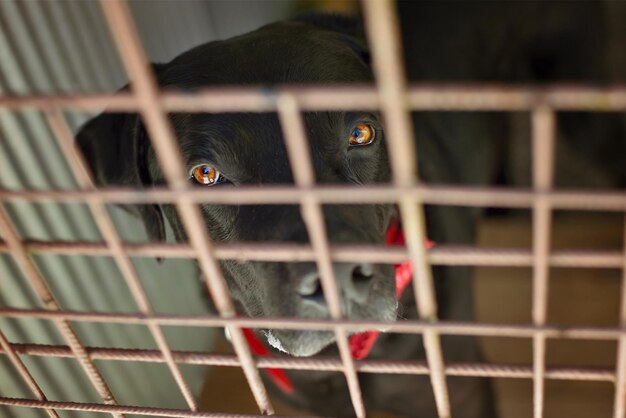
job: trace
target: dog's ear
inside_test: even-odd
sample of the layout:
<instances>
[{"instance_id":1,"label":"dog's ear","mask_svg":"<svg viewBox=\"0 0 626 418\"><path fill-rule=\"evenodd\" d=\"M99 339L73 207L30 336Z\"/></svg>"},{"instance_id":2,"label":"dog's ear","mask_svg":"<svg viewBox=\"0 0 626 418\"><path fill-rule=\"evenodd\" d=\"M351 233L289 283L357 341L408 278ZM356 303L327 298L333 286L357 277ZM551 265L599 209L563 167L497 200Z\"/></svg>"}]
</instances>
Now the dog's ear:
<instances>
[{"instance_id":1,"label":"dog's ear","mask_svg":"<svg viewBox=\"0 0 626 418\"><path fill-rule=\"evenodd\" d=\"M122 185L134 187L145 187L153 184L148 167L148 156L149 140L137 114L123 113L104 113L87 122L80 130L77 136L77 142L94 175L94 179L97 185ZM165 231L163 215L159 205L134 205L127 208L141 217L151 241L165 241Z\"/></svg>"},{"instance_id":2,"label":"dog's ear","mask_svg":"<svg viewBox=\"0 0 626 418\"><path fill-rule=\"evenodd\" d=\"M96 184L100 186L117 185L122 185L134 187L144 187L154 185L148 167L148 161L149 139L138 115L126 113L103 113L86 123L77 134L76 140L84 156L92 171ZM125 208L136 214L142 219L150 241L165 241L165 235L164 217L159 205L124 205ZM168 64L150 64L157 77L165 72ZM128 91L129 85L123 87L118 91Z\"/></svg>"},{"instance_id":3,"label":"dog's ear","mask_svg":"<svg viewBox=\"0 0 626 418\"><path fill-rule=\"evenodd\" d=\"M369 66L370 64L370 55L366 40L362 22L360 18L346 15L325 13L306 13L295 18L294 21L302 22L328 30L335 32L339 35L339 39L347 45Z\"/></svg>"}]
</instances>

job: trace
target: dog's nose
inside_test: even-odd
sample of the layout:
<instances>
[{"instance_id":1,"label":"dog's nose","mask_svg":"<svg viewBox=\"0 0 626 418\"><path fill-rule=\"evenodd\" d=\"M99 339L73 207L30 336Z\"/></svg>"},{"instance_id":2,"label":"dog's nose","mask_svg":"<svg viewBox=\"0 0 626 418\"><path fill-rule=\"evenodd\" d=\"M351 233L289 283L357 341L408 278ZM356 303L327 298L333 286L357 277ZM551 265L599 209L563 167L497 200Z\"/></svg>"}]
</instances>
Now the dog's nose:
<instances>
[{"instance_id":1,"label":"dog's nose","mask_svg":"<svg viewBox=\"0 0 626 418\"><path fill-rule=\"evenodd\" d=\"M365 263L333 263L334 276L337 282L337 286L340 291L343 298L358 303L362 303L366 302L369 295L371 285L374 274L374 269L373 265ZM301 275L296 286L296 292L306 300L324 305L324 299L319 271L314 267L312 267Z\"/></svg>"}]
</instances>

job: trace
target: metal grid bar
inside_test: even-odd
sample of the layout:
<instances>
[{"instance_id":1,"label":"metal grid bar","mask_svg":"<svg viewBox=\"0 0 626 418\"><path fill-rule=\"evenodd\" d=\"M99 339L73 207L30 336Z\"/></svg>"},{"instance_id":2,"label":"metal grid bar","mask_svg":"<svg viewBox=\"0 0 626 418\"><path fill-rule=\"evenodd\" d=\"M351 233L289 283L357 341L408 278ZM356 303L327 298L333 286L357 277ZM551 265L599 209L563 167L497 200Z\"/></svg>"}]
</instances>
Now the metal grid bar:
<instances>
[{"instance_id":1,"label":"metal grid bar","mask_svg":"<svg viewBox=\"0 0 626 418\"><path fill-rule=\"evenodd\" d=\"M616 340L626 335L626 329L606 327L513 325L502 324L451 322L405 321L393 323L378 321L342 320L316 320L305 318L223 318L196 316L155 315L147 317L142 315L112 313L34 310L9 308L0 310L0 316L34 318L55 320L62 319L76 321L122 323L129 324L145 324L152 322L169 326L210 327L222 327L235 324L236 327L317 330L332 330L337 326L356 331L386 328L386 332L395 333L418 334L428 330L433 330L441 334L448 335L531 338L536 334L542 332L547 338L599 340Z\"/></svg>"},{"instance_id":2,"label":"metal grid bar","mask_svg":"<svg viewBox=\"0 0 626 418\"><path fill-rule=\"evenodd\" d=\"M101 235L104 237L107 246L129 289L141 313L149 315L153 313L153 309L137 272L129 256L124 250L121 239L103 203L96 200L91 200L87 202ZM94 189L95 185L89 173L89 169L76 148L73 136L60 111L46 110L45 117L80 188L84 190ZM148 328L165 359L169 369L184 398L191 410L197 410L197 405L190 388L172 357L170 348L166 338L158 324L148 323Z\"/></svg>"},{"instance_id":3,"label":"metal grid bar","mask_svg":"<svg viewBox=\"0 0 626 418\"><path fill-rule=\"evenodd\" d=\"M9 360L20 375L31 391L39 401L46 401L47 399L43 391L37 383L36 381L20 358L17 352L4 334L0 330L0 347ZM59 418L58 414L54 409L46 408L46 412L50 418ZM70 347L65 347L68 357L73 357Z\"/></svg>"},{"instance_id":4,"label":"metal grid bar","mask_svg":"<svg viewBox=\"0 0 626 418\"><path fill-rule=\"evenodd\" d=\"M427 258L431 265L460 265L483 266L529 267L533 266L533 254L531 250L516 248L498 248L445 245L440 245L428 251ZM295 243L252 243L250 244L222 244L215 247L214 255L219 259L250 261L304 262L315 261L315 252L310 245ZM611 269L620 269L623 263L623 254L618 250L554 250L548 256L548 262L551 267L565 267ZM370 245L338 245L330 247L331 259L336 262L368 262L386 264L396 264L404 261L409 257L406 249L399 247L382 247ZM25 240L24 245L29 252L46 254L71 255L109 256L113 253L105 243L70 241L39 241ZM126 254L135 257L167 257L187 259L195 257L195 252L189 245L183 244L124 243L122 247ZM0 240L0 253L8 253L11 249Z\"/></svg>"},{"instance_id":5,"label":"metal grid bar","mask_svg":"<svg viewBox=\"0 0 626 418\"><path fill-rule=\"evenodd\" d=\"M0 230L10 249L11 254L35 292L48 310L53 311L63 311L55 299L46 281L24 247L16 231L4 206L0 204ZM117 404L108 386L92 360L88 355L69 321L61 319L55 321L56 327L71 348L76 359L95 389L106 405L113 406ZM116 413L112 415L116 418L124 418L123 414Z\"/></svg>"},{"instance_id":6,"label":"metal grid bar","mask_svg":"<svg viewBox=\"0 0 626 418\"><path fill-rule=\"evenodd\" d=\"M447 376L533 379L533 370L532 366L500 364L466 363L452 363L446 365L445 372ZM280 368L293 370L342 371L344 366L339 358L302 358L280 357L265 357L257 359L258 368ZM363 373L373 373L427 375L429 371L425 361L362 360L354 362L356 369ZM87 347L90 356L96 360L117 361L128 361L158 363L166 362L159 350L107 348L97 347ZM552 367L546 369L546 378L554 380L566 380L608 382L612 383L616 381L614 370L609 368L586 368ZM179 363L193 365L233 367L241 367L237 356L190 351L173 351L174 360ZM66 358L72 356L71 350L65 346L29 344L13 344L11 349L23 355Z\"/></svg>"},{"instance_id":7,"label":"metal grid bar","mask_svg":"<svg viewBox=\"0 0 626 418\"><path fill-rule=\"evenodd\" d=\"M440 83L436 84L414 84L407 87L404 94L406 107L413 110L448 111L500 111L504 112L529 111L544 106L560 111L616 112L626 110L626 87L553 86L548 87L526 86L506 87L489 84L474 84L470 85ZM376 110L380 108L380 97L376 88L369 85L330 87L279 87L271 89L265 88L201 88L192 94L166 90L155 100L167 112L268 112L277 110L276 97L284 92L294 95L303 111L358 110ZM94 94L0 97L0 107L10 110L51 107L99 110L106 106L108 112L125 111L136 111L140 106L140 101L131 94L122 92L114 94Z\"/></svg>"},{"instance_id":8,"label":"metal grid bar","mask_svg":"<svg viewBox=\"0 0 626 418\"><path fill-rule=\"evenodd\" d=\"M533 293L532 297L533 303L532 312L533 322L540 327L546 323L548 296L549 266L548 257L550 249L551 223L551 208L543 199L539 198L535 202L533 209ZM532 161L533 183L535 189L541 192L551 188L553 179L554 143L556 124L554 112L546 107L540 107L532 112ZM544 399L546 339L545 335L540 332L533 337L534 387L533 391L534 407L534 418L543 418Z\"/></svg>"},{"instance_id":9,"label":"metal grid bar","mask_svg":"<svg viewBox=\"0 0 626 418\"><path fill-rule=\"evenodd\" d=\"M312 197L302 201L301 206L302 216L306 225L308 236L315 254L315 259L320 276L323 293L329 309L330 317L334 319L340 319L342 315L341 298L334 275L325 223L320 203ZM279 118L284 132L285 143L296 186L309 187L315 185L315 174L309 149L304 123L301 112L294 98L286 94L278 99ZM348 343L347 335L344 329L338 326L334 328L336 340L343 366L342 370L346 378L351 398L357 417L364 418L366 414L358 378Z\"/></svg>"},{"instance_id":10,"label":"metal grid bar","mask_svg":"<svg viewBox=\"0 0 626 418\"><path fill-rule=\"evenodd\" d=\"M618 347L618 351L616 369L614 407L614 418L622 418L626 417L626 335L619 338ZM626 327L626 213L625 211L624 222L623 247L622 264L622 275L620 307L620 323L622 327Z\"/></svg>"},{"instance_id":11,"label":"metal grid bar","mask_svg":"<svg viewBox=\"0 0 626 418\"><path fill-rule=\"evenodd\" d=\"M165 113L158 101L158 87L154 75L150 69L145 54L126 5L122 0L102 0L101 4L109 27L131 80L132 91L139 102L141 115L144 121L162 170L169 186L176 190L183 190L188 186L179 148L174 138L174 133ZM210 239L204 227L204 223L198 206L183 198L179 198L176 206L189 240L197 253L198 263L216 307L221 316L230 317L235 315L235 310L219 265L213 254ZM232 326L227 326L233 346L241 361L243 370L255 400L263 414L273 414L273 409L249 348L240 329Z\"/></svg>"},{"instance_id":12,"label":"metal grid bar","mask_svg":"<svg viewBox=\"0 0 626 418\"><path fill-rule=\"evenodd\" d=\"M363 2L366 31L372 52L372 63L380 98L379 98L387 133L392 182L397 186L410 186L417 182L417 161L409 110L405 105L404 92L406 88L404 75L398 21L391 1L367 0ZM404 197L398 201L407 246L414 269L413 287L420 317L434 322L437 321L437 305L433 279L423 243L426 238L424 212L421 200ZM441 342L438 334L432 330L423 332L423 343L430 370L430 378L439 417L446 418L451 414Z\"/></svg>"},{"instance_id":13,"label":"metal grid bar","mask_svg":"<svg viewBox=\"0 0 626 418\"><path fill-rule=\"evenodd\" d=\"M207 316L154 315L88 312L36 310L26 309L7 308L0 310L0 316L37 318L54 320L61 319L76 321L86 321L137 324L146 324L150 322L173 326L221 327L231 325L238 327L316 330L332 330L338 326L357 331L373 329L384 329L388 332L405 333L422 333L428 330L433 330L441 334L503 337L532 337L538 333L542 333L548 338L565 338L599 340L615 340L626 334L626 330L610 327L513 325L507 324L471 323L444 321L437 322L406 320L399 322L352 320L315 319L303 318L273 318L269 317L255 318L242 317L226 318Z\"/></svg>"},{"instance_id":14,"label":"metal grid bar","mask_svg":"<svg viewBox=\"0 0 626 418\"><path fill-rule=\"evenodd\" d=\"M0 397L0 405L13 406L32 408L53 408L61 410L91 412L97 412L115 414L132 414L148 416L158 416L171 418L175 417L186 418L251 418L258 417L258 415L234 414L203 412L166 408L142 407L138 406L118 405L114 405L91 403L62 402L56 401L40 401L27 399ZM284 417L275 416L275 418L288 418Z\"/></svg>"},{"instance_id":15,"label":"metal grid bar","mask_svg":"<svg viewBox=\"0 0 626 418\"><path fill-rule=\"evenodd\" d=\"M478 207L515 208L531 208L537 198L545 199L552 208L585 211L613 211L622 212L626 204L626 197L622 192L614 191L595 192L587 190L569 191L552 191L542 192L491 187L446 186L421 184L410 186L327 186L321 185L314 188L299 188L287 186L241 187L236 190L216 189L207 194L206 190L187 189L178 191L161 188L145 190L140 193L133 189L113 188L88 191L48 190L14 190L0 189L0 199L6 200L47 201L85 201L95 196L108 203L170 203L182 198L198 203L210 201L217 204L235 205L258 204L297 204L310 196L326 204L373 203L394 203L400 198L420 199L424 204Z\"/></svg>"},{"instance_id":16,"label":"metal grid bar","mask_svg":"<svg viewBox=\"0 0 626 418\"><path fill-rule=\"evenodd\" d=\"M368 19L374 54L379 89L370 87L322 88L280 88L272 91L244 89L203 89L197 94L158 91L122 1L101 1L129 73L135 81L132 94L0 98L0 108L55 107L99 108L106 105L109 110L141 111L171 189L144 191L114 190L94 191L85 183L81 191L0 191L0 200L84 200L90 205L107 241L103 243L22 242L12 226L4 208L0 207L0 223L6 242L0 242L0 251L12 254L50 311L0 309L0 316L54 319L70 346L11 345L0 333L0 346L38 397L36 385L16 354L53 355L76 358L106 402L114 406L0 398L0 404L63 409L176 416L236 416L164 409L117 406L91 360L95 358L166 362L176 377L177 363L242 366L261 411L272 412L256 367L281 367L308 370L336 370L345 372L358 416L364 413L356 372L430 374L440 417L449 416L445 375L532 378L534 382L534 417L542 417L544 379L593 380L615 382L615 417L625 417L626 377L626 293L622 295L621 328L558 327L546 325L548 278L549 267L622 268L626 290L626 254L615 251L550 251L551 209L607 210L623 212L626 206L624 193L579 191L559 192L550 189L553 157L555 110L581 110L597 112L626 110L626 88L551 87L547 88L444 85L413 86L405 91L389 2L364 1L366 14L378 16L376 26ZM242 188L236 191L211 191L211 201L229 204L301 203L312 246L235 244L212 247L196 204L207 199L206 192L186 189L180 155L166 116L166 111L206 112L279 111L288 148L298 150L297 141L303 142L301 110L382 109L390 131L390 154L394 169L394 185L354 188L314 186L313 173L298 166L311 163L306 154L290 158L299 187ZM533 111L533 191L469 187L431 186L416 183L408 110ZM436 307L429 264L533 266L533 326L447 323L435 320ZM333 317L330 321L298 319L236 318L216 259L316 261L322 273L324 291ZM61 311L27 252L31 251L114 256L143 312L136 315ZM392 323L342 320L331 262L370 259L392 264L409 256L417 267L416 298L423 321ZM517 207L533 209L533 251L518 249L478 249L471 247L440 247L426 254L421 244L424 233L422 205L426 203L445 205ZM69 326L69 320L143 324L160 333L159 325L227 326L233 336L237 357L170 351L163 338L158 350L102 349L82 346ZM222 318L153 315L130 262L130 255L197 258ZM408 236L408 250L350 246L330 246L324 232L324 222L320 208L321 203L365 203L399 202ZM103 206L107 203L175 202L192 244L123 244L108 221ZM342 360L259 358L256 365L239 331L241 326L335 330ZM500 336L533 338L533 367L472 364L443 364L438 334ZM421 362L352 361L346 347L346 331L383 327L392 332L423 333L430 368ZM545 367L546 338L580 338L619 341L618 371ZM56 117L48 117L53 126Z\"/></svg>"}]
</instances>

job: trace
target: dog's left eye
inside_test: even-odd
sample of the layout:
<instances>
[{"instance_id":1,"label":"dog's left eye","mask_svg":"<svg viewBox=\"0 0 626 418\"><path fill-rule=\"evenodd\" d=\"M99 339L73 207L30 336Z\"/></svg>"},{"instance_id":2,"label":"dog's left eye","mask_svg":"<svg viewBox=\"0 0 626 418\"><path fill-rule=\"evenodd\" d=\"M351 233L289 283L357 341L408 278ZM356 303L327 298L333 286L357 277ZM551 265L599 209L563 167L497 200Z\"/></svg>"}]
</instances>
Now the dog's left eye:
<instances>
[{"instance_id":1,"label":"dog's left eye","mask_svg":"<svg viewBox=\"0 0 626 418\"><path fill-rule=\"evenodd\" d=\"M376 135L374 129L370 124L360 123L354 127L349 137L349 146L358 146L367 145L371 144L374 140Z\"/></svg>"},{"instance_id":2,"label":"dog's left eye","mask_svg":"<svg viewBox=\"0 0 626 418\"><path fill-rule=\"evenodd\" d=\"M201 164L194 167L191 172L191 179L197 183L202 185L211 186L223 182L225 179L217 169L213 166L206 164Z\"/></svg>"}]
</instances>

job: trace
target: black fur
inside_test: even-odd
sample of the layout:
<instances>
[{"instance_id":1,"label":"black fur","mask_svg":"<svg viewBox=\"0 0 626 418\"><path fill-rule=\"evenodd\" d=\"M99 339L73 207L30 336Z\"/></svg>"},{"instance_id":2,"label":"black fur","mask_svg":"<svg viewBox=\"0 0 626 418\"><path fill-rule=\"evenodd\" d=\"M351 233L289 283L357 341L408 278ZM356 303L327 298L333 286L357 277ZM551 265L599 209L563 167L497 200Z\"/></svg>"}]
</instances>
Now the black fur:
<instances>
[{"instance_id":1,"label":"black fur","mask_svg":"<svg viewBox=\"0 0 626 418\"><path fill-rule=\"evenodd\" d=\"M408 74L412 81L492 81L523 82L565 80L598 82L609 79L604 63L606 35L597 30L605 16L600 3L578 2L575 7L562 3L402 2L400 12ZM369 54L356 21L336 16L311 15L296 20L274 24L235 38L201 45L156 68L159 85L183 89L219 85L331 84L370 83L373 78L369 64ZM199 163L213 163L229 181L215 187L236 187L243 184L290 184L293 180L276 114L174 114L170 116L188 169ZM422 112L413 114L421 178L430 183L493 184L498 178L524 185L524 176L507 166L507 139L516 126L504 113ZM320 112L304 114L317 183L387 183L390 177L382 121L375 112ZM135 114L105 114L86 124L77 138L101 185L118 184L147 187L165 182L143 127ZM315 265L225 261L221 262L231 292L244 315L327 317L325 305L305 299L296 291L305 276L315 272ZM220 206L207 203L201 207L211 237L218 242L269 241L307 242L307 232L298 207L287 205ZM429 379L424 376L361 374L360 378L367 408L417 417L436 417ZM324 206L330 242L383 244L387 227L396 210L390 205ZM335 265L344 299L344 311L352 318L395 319L396 313L392 268L376 265L364 300L352 296L355 265ZM324 415L353 416L345 380L340 374L317 372L288 372L296 385L296 393L285 400ZM434 268L440 319L469 321L472 317L472 295L470 269L465 267ZM427 208L428 236L439 243L473 243L477 211L458 207ZM495 416L489 381L476 378L448 378L453 417L486 418ZM332 333L268 330L290 355L313 355L333 343ZM396 359L425 358L420 335L382 335L371 356L375 358ZM186 238L174 207L165 205L138 208L152 239L164 239L163 217L167 218L180 242ZM466 337L443 337L445 362L481 362L475 340ZM558 119L564 133L570 132L574 143L597 128L598 123L570 116ZM359 122L368 122L378 131L373 145L350 148L347 142L352 129ZM622 185L623 156L596 177L601 184ZM616 115L600 125L607 138L614 138L621 128L621 119ZM401 302L403 317L416 318L415 302L409 289ZM599 154L616 145L616 141L595 144Z\"/></svg>"}]
</instances>

